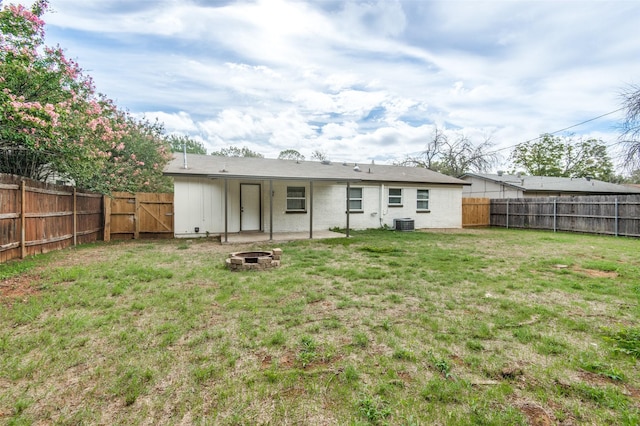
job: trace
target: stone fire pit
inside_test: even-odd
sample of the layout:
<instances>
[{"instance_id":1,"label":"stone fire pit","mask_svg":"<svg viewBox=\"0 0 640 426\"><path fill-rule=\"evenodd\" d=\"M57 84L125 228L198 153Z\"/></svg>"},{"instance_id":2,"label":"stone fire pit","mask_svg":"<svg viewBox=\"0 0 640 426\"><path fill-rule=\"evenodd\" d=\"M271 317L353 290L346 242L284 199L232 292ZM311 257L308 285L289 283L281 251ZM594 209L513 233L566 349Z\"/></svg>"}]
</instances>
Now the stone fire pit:
<instances>
[{"instance_id":1,"label":"stone fire pit","mask_svg":"<svg viewBox=\"0 0 640 426\"><path fill-rule=\"evenodd\" d=\"M257 251L239 252L231 253L225 262L228 269L233 271L250 270L264 270L279 267L282 255L282 249L277 248L270 251Z\"/></svg>"}]
</instances>

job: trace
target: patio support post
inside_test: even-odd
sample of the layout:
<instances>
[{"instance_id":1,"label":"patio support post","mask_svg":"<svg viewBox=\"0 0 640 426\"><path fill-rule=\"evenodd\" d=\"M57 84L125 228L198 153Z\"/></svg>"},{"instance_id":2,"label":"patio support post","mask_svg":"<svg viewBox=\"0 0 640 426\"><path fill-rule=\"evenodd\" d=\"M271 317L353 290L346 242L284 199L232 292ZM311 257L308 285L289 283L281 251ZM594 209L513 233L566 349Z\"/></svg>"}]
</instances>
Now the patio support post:
<instances>
[{"instance_id":1,"label":"patio support post","mask_svg":"<svg viewBox=\"0 0 640 426\"><path fill-rule=\"evenodd\" d=\"M313 239L313 182L314 181L310 180L309 203L309 214L310 212L309 221L309 239Z\"/></svg>"},{"instance_id":2,"label":"patio support post","mask_svg":"<svg viewBox=\"0 0 640 426\"><path fill-rule=\"evenodd\" d=\"M269 211L270 211L269 215L270 225L269 224L270 231L270 235L269 240L273 242L273 199L274 195L273 188L273 180L269 180Z\"/></svg>"},{"instance_id":3,"label":"patio support post","mask_svg":"<svg viewBox=\"0 0 640 426\"><path fill-rule=\"evenodd\" d=\"M228 241L228 179L225 178L224 181L224 242L227 243Z\"/></svg>"},{"instance_id":4,"label":"patio support post","mask_svg":"<svg viewBox=\"0 0 640 426\"><path fill-rule=\"evenodd\" d=\"M350 237L350 229L349 231L350 223L350 183L351 182L347 181L347 189L346 202L347 206L346 211L346 237Z\"/></svg>"}]
</instances>

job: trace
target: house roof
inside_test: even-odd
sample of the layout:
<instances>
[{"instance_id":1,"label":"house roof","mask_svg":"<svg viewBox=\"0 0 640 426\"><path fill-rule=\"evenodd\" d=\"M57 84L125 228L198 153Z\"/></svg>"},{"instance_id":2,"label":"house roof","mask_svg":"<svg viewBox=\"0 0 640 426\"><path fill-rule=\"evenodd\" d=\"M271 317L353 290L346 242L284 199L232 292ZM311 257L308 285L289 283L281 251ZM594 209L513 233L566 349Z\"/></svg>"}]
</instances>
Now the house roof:
<instances>
[{"instance_id":1,"label":"house roof","mask_svg":"<svg viewBox=\"0 0 640 426\"><path fill-rule=\"evenodd\" d=\"M356 172L354 163L339 163L312 161L302 161L244 157L229 157L206 155L187 154L186 158L187 168L185 166L183 154L175 154L173 160L164 168L164 174L171 176L195 176L217 178L274 179L303 180L321 180L349 182L371 181L376 182L418 183L464 185L469 185L465 181L423 168L369 164L359 164Z\"/></svg>"},{"instance_id":2,"label":"house roof","mask_svg":"<svg viewBox=\"0 0 640 426\"><path fill-rule=\"evenodd\" d=\"M640 193L640 188L635 188L587 178L572 178L537 176L485 174L467 173L460 178L475 177L499 183L525 191L540 192L560 192L602 194L627 194Z\"/></svg>"}]
</instances>

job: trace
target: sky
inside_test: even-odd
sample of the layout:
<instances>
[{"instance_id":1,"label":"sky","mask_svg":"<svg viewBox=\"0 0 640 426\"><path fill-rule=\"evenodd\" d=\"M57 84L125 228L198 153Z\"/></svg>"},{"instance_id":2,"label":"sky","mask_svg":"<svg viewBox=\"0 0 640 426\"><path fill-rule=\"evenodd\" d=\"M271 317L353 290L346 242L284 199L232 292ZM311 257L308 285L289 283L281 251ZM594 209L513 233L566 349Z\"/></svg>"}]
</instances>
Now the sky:
<instances>
[{"instance_id":1,"label":"sky","mask_svg":"<svg viewBox=\"0 0 640 426\"><path fill-rule=\"evenodd\" d=\"M230 146L245 147L274 159L282 150L295 149L309 159L317 149L333 161L387 164L421 152L437 127L455 138L463 135L478 144L489 138L502 157L495 169L508 167L511 148L517 144L605 115L557 135L601 139L611 147L610 155L617 161L616 145L624 117L621 93L640 81L640 2L636 0L443 1L217 0L50 0L50 11L45 14L47 45L59 45L95 80L96 89L136 116L163 121L167 133L189 136L203 143L209 152ZM13 1L30 6L32 1Z\"/></svg>"}]
</instances>

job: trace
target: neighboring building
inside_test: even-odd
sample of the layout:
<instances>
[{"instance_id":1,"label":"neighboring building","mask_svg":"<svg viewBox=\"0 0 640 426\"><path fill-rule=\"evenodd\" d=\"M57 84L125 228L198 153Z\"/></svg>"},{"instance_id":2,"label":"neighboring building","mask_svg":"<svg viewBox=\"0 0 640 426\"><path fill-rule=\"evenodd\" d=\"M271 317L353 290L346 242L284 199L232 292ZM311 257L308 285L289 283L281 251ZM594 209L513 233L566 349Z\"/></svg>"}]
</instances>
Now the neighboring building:
<instances>
[{"instance_id":1,"label":"neighboring building","mask_svg":"<svg viewBox=\"0 0 640 426\"><path fill-rule=\"evenodd\" d=\"M555 197L582 195L601 195L634 194L640 193L640 189L601 181L589 178L570 178L516 175L496 174L485 174L467 173L460 178L470 184L463 189L463 197L491 198L495 199L512 198Z\"/></svg>"},{"instance_id":2,"label":"neighboring building","mask_svg":"<svg viewBox=\"0 0 640 426\"><path fill-rule=\"evenodd\" d=\"M460 228L462 223L462 210L461 203L464 181L423 168L382 165L359 165L354 164L203 155L177 154L164 170L164 174L174 178L175 237L191 237L199 235L249 231L274 232L311 232L315 230L325 230L335 227L357 229L375 228L394 225L394 219L412 218L415 228Z\"/></svg>"}]
</instances>

